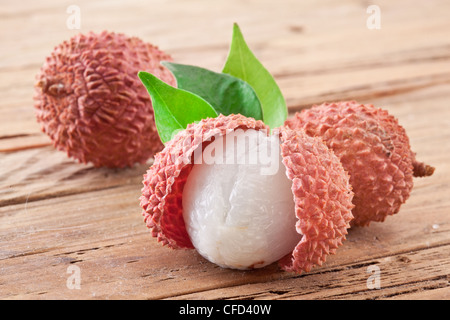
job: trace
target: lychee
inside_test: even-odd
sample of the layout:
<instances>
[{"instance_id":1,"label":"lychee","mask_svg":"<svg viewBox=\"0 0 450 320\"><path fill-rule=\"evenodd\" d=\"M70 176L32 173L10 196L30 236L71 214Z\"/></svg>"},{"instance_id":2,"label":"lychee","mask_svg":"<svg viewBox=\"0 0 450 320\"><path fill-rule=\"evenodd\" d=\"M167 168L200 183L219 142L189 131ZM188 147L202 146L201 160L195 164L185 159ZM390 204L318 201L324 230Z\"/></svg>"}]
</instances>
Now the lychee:
<instances>
[{"instance_id":1,"label":"lychee","mask_svg":"<svg viewBox=\"0 0 450 320\"><path fill-rule=\"evenodd\" d=\"M163 60L171 60L171 57L154 46L135 37L129 37L123 34L104 31L98 34L92 32L77 35L55 47L52 53L48 56L37 77L35 104L37 119L43 130L53 141L56 148L67 152L69 156L77 159L83 163L92 162L95 167L121 167L130 166L136 163L143 163L163 148L155 126L151 100L137 76L138 71L143 69L148 70L165 82L175 86L175 80L169 71L159 64Z\"/></svg>"},{"instance_id":2,"label":"lychee","mask_svg":"<svg viewBox=\"0 0 450 320\"><path fill-rule=\"evenodd\" d=\"M268 155L266 151L272 151L278 159L274 159L273 164L281 164L280 140L276 135L268 136L262 131L237 129L223 136L219 136L204 149L202 162L194 166L187 179L182 195L183 215L187 230L193 245L202 256L219 265L239 269L243 268L264 266L280 259L292 251L301 238L296 229L295 205L291 188L293 183L286 177L286 167L278 165L265 175L263 169L269 170L270 166L264 167L264 163L268 163L272 155ZM215 151L214 159L211 159L209 150ZM221 243L228 244L223 246L217 245Z\"/></svg>"},{"instance_id":3,"label":"lychee","mask_svg":"<svg viewBox=\"0 0 450 320\"><path fill-rule=\"evenodd\" d=\"M298 272L308 271L315 265L322 265L327 255L332 254L345 238L352 216L352 193L348 175L339 160L320 139L310 137L302 132L283 128L275 129L272 133L264 123L241 115L227 115L220 115L216 118L207 118L188 126L177 134L155 158L154 163L144 176L142 194L140 200L145 222L159 242L172 248L196 248L201 255L220 266L241 269L259 268L279 260L282 269Z\"/></svg>"},{"instance_id":4,"label":"lychee","mask_svg":"<svg viewBox=\"0 0 450 320\"><path fill-rule=\"evenodd\" d=\"M427 176L433 174L434 168L417 161L410 147L409 139L404 128L399 124L397 119L386 111L368 104L360 104L354 101L348 102L325 103L297 113L285 122L285 126L294 129L304 130L308 135L321 138L334 152L340 159L344 167L350 175L350 183L355 194L353 201L355 207L353 211L354 218L352 225L364 226L369 225L371 221L384 221L387 216L395 214L400 210L400 206L408 199L413 185L413 176Z\"/></svg>"}]
</instances>

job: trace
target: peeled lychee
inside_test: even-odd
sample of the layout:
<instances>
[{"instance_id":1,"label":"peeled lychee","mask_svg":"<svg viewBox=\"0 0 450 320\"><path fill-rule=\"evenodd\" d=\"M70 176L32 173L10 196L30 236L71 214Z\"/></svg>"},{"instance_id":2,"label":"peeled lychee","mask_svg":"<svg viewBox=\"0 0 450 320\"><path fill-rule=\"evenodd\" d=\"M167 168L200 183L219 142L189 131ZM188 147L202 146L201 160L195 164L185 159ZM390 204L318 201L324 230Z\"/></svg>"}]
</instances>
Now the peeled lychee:
<instances>
[{"instance_id":1,"label":"peeled lychee","mask_svg":"<svg viewBox=\"0 0 450 320\"><path fill-rule=\"evenodd\" d=\"M239 115L220 116L216 118L207 118L180 131L155 158L154 163L144 176L142 195L140 200L145 222L159 242L174 248L195 248L207 259L221 266L240 269L249 269L261 267L278 260L283 269L297 272L308 271L315 265L321 265L328 254L332 254L345 238L352 216L352 193L347 174L338 159L320 139L309 137L303 133L285 128L276 129L271 135L268 127L259 121Z\"/></svg>"},{"instance_id":2,"label":"peeled lychee","mask_svg":"<svg viewBox=\"0 0 450 320\"><path fill-rule=\"evenodd\" d=\"M237 129L223 136L218 137L206 147L204 153L211 149L216 151L216 161L209 163L207 157L203 158L201 163L194 165L184 187L182 200L184 221L193 245L201 255L220 266L241 269L264 266L278 260L292 252L301 237L297 232L295 226L297 219L295 215L295 205L291 188L293 183L287 178L280 151L280 140L277 135L268 136L262 131ZM280 164L264 175L266 159L270 160L267 154L268 150L276 152L273 163ZM243 148L233 148L236 142L241 144ZM251 154L255 159L249 159Z\"/></svg>"},{"instance_id":3,"label":"peeled lychee","mask_svg":"<svg viewBox=\"0 0 450 320\"><path fill-rule=\"evenodd\" d=\"M321 138L334 152L340 159L344 167L350 175L350 183L355 194L353 201L355 207L353 211L354 218L352 225L364 226L369 225L371 221L384 221L387 216L395 214L400 210L400 206L408 199L413 185L413 176L429 176L435 169L415 160L415 154L411 151L408 137L403 127L399 125L398 120L384 110L352 101L350 102L326 103L303 110L285 122L285 127L304 130L308 135Z\"/></svg>"},{"instance_id":4,"label":"peeled lychee","mask_svg":"<svg viewBox=\"0 0 450 320\"><path fill-rule=\"evenodd\" d=\"M175 80L169 71L160 65L161 60L171 60L170 56L164 53L157 48L135 37L129 37L123 34L104 31L100 33L79 34L57 46L46 60L37 77L35 104L37 119L43 130L52 140L58 150L66 151L70 157L76 158L83 163L92 162L95 167L123 167L145 162L163 147L156 129L151 101L146 90L141 84L137 74L140 70L148 70L165 82L175 86Z\"/></svg>"}]
</instances>

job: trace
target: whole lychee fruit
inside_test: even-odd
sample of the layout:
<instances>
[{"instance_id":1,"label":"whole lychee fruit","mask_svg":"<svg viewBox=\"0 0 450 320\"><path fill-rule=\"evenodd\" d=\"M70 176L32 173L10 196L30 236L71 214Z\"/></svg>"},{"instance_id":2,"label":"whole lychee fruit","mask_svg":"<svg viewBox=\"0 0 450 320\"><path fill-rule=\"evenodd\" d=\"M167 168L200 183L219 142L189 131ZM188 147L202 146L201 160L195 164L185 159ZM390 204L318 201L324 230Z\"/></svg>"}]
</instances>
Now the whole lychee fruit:
<instances>
[{"instance_id":1,"label":"whole lychee fruit","mask_svg":"<svg viewBox=\"0 0 450 320\"><path fill-rule=\"evenodd\" d=\"M207 259L223 267L242 269L260 268L278 260L283 269L297 272L308 271L315 265L321 265L328 254L332 254L345 238L352 216L352 193L348 176L339 160L320 139L310 137L303 133L285 128L275 129L272 134L264 123L241 115L220 115L216 118L206 118L178 133L155 158L154 163L145 174L140 202L146 224L158 240L172 248L194 248Z\"/></svg>"},{"instance_id":2,"label":"whole lychee fruit","mask_svg":"<svg viewBox=\"0 0 450 320\"><path fill-rule=\"evenodd\" d=\"M47 58L38 75L35 93L35 104L37 119L43 130L52 140L58 150L66 151L69 156L77 159L83 163L92 162L95 167L123 167L144 162L163 148L155 126L151 100L136 74L141 70L149 70L163 81L175 86L175 80L169 71L160 65L161 60L172 60L169 56L154 46L134 37L129 37L123 34L104 31L98 34L92 32L75 36L57 46Z\"/></svg>"},{"instance_id":3,"label":"whole lychee fruit","mask_svg":"<svg viewBox=\"0 0 450 320\"><path fill-rule=\"evenodd\" d=\"M433 174L434 168L417 161L410 147L409 139L404 128L399 124L397 119L386 111L368 104L360 104L353 101L348 102L325 103L297 113L285 122L285 126L294 129L302 129L310 136L322 138L340 159L344 167L350 175L350 183L355 194L353 201L355 207L353 211L354 218L352 225L364 226L369 225L371 221L384 221L387 216L397 213L402 205L409 197L413 184L413 176L427 176Z\"/></svg>"}]
</instances>

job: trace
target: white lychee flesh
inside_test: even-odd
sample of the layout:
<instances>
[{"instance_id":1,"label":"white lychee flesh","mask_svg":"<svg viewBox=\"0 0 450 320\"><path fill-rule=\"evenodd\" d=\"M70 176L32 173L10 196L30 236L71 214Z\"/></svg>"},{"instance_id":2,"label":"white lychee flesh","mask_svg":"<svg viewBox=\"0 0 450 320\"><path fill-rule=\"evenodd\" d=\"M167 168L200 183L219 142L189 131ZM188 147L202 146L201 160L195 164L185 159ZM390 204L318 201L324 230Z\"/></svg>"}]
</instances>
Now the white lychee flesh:
<instances>
[{"instance_id":1,"label":"white lychee flesh","mask_svg":"<svg viewBox=\"0 0 450 320\"><path fill-rule=\"evenodd\" d=\"M302 237L296 230L295 206L291 189L292 183L287 177L280 153L280 142L278 136L267 136L264 132L253 130L236 130L224 136L219 137L204 148L202 161L197 161L187 179L182 196L183 215L187 230L193 245L204 258L222 267L241 269L260 268L272 263L291 253Z\"/></svg>"}]
</instances>

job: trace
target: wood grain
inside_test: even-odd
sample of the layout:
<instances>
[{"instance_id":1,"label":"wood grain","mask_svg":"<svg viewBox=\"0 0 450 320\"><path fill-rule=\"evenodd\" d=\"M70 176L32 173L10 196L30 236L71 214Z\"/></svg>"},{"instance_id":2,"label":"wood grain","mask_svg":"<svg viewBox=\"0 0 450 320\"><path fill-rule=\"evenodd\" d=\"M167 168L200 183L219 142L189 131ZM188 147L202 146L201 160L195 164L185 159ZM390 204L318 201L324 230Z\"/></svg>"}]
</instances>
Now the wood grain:
<instances>
[{"instance_id":1,"label":"wood grain","mask_svg":"<svg viewBox=\"0 0 450 320\"><path fill-rule=\"evenodd\" d=\"M367 30L366 25L368 2L354 0L334 1L221 1L185 0L141 2L77 1L81 9L82 30L68 30L66 9L74 1L4 2L0 9L0 26L2 47L0 54L0 198L0 299L450 299L450 197L450 37L450 3L444 0L422 1L376 1L382 12L382 30ZM33 107L33 87L35 74L54 46L78 32L107 29L138 36L157 45L172 55L177 62L197 65L219 71L227 55L233 22L238 22L251 48L276 79L287 101L290 113L323 101L350 99L383 107L396 116L407 131L418 158L436 167L436 173L430 178L414 180L413 192L398 214L381 223L351 230L343 246L321 266L301 275L281 271L276 264L255 271L238 271L220 268L206 261L193 250L172 250L161 246L149 233L144 225L138 201L142 177L151 162L124 170L98 169L78 163L53 147L36 122ZM77 266L81 272L81 289L69 289L66 284L69 266ZM380 269L380 289L368 289L367 282L371 265Z\"/></svg>"}]
</instances>

